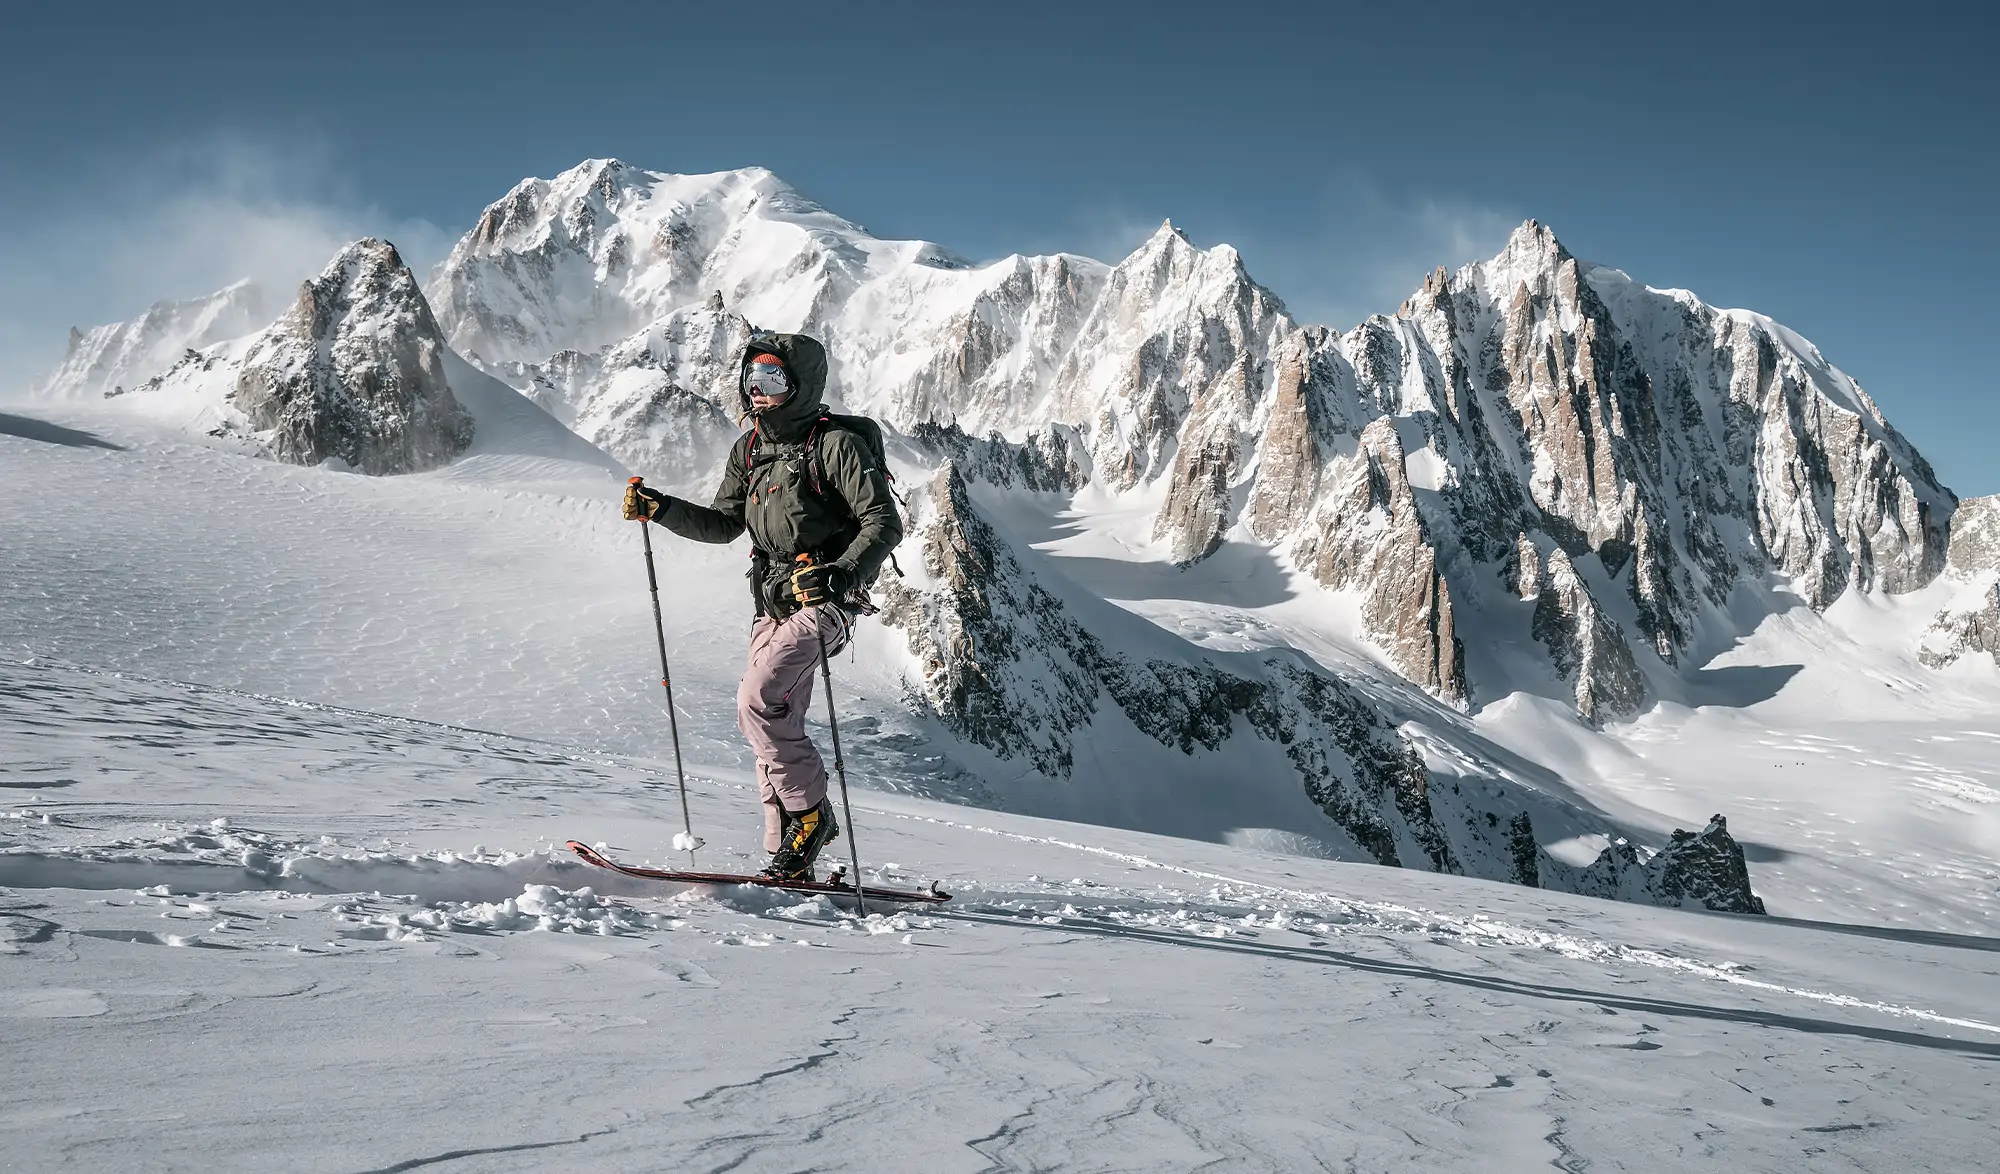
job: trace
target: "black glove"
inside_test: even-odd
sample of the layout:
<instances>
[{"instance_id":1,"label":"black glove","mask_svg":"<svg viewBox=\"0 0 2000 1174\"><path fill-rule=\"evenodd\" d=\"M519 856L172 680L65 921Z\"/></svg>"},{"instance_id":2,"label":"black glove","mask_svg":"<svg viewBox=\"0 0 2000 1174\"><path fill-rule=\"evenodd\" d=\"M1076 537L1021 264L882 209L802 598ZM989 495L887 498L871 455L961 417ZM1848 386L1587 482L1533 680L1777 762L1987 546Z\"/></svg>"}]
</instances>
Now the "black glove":
<instances>
[{"instance_id":1,"label":"black glove","mask_svg":"<svg viewBox=\"0 0 2000 1174\"><path fill-rule=\"evenodd\" d=\"M794 596L801 605L809 606L843 599L854 585L852 574L849 570L837 564L799 563L792 574L792 588Z\"/></svg>"},{"instance_id":2,"label":"black glove","mask_svg":"<svg viewBox=\"0 0 2000 1174\"><path fill-rule=\"evenodd\" d=\"M653 520L663 511L670 497L646 487L635 479L628 486L623 499L623 515L626 520Z\"/></svg>"}]
</instances>

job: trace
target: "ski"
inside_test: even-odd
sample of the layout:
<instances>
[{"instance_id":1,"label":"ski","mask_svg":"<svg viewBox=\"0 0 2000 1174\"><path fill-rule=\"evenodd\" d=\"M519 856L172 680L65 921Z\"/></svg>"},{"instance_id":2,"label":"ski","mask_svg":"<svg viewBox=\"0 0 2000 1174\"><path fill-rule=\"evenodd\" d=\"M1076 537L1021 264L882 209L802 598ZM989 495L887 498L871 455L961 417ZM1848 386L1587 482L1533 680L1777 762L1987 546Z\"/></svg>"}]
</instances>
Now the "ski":
<instances>
[{"instance_id":1,"label":"ski","mask_svg":"<svg viewBox=\"0 0 2000 1174\"><path fill-rule=\"evenodd\" d=\"M746 885L833 896L852 895L855 891L852 885L839 879L841 872L826 881L785 881L763 876L664 869L620 864L586 844L571 839L565 846L586 863L637 878L700 884L729 884ZM939 891L934 881L926 890L908 890L863 886L860 891L865 899L917 903L940 903L952 899L950 894Z\"/></svg>"}]
</instances>

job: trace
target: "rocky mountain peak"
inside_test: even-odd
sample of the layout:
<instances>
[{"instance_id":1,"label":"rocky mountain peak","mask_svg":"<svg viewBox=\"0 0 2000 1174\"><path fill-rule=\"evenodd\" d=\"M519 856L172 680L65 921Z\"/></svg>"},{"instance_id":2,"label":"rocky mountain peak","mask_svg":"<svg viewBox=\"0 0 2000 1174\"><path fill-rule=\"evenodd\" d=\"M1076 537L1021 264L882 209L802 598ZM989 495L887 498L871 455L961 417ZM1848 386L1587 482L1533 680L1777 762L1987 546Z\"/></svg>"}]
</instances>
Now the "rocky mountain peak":
<instances>
[{"instance_id":1,"label":"rocky mountain peak","mask_svg":"<svg viewBox=\"0 0 2000 1174\"><path fill-rule=\"evenodd\" d=\"M1227 245L1201 250L1169 219L1117 265L1059 256L968 265L928 243L880 241L757 170L679 177L596 161L516 191L532 196L534 230L487 249L477 229L433 280L432 294L449 337L570 421L647 421L591 437L632 461L701 466L713 456L653 449L716 434L716 328L684 315L702 307L763 328L812 330L828 341L833 399L905 431L953 427L992 454L1063 429L1063 463L1112 496L1158 486L1150 531L1163 557L1184 567L1212 556L1234 530L1283 550L1328 589L1362 593L1367 633L1407 675L1450 703L1481 703L1471 616L1538 612L1552 691L1590 720L1613 721L1644 703L1653 676L1672 677L1691 648L1730 636L1729 601L1737 585L1778 572L1811 606L1824 607L1848 589L1910 591L1941 571L1954 500L1860 390L1804 340L1759 316L1710 309L1685 291L1656 291L1575 258L1546 223L1523 221L1494 257L1428 275L1395 317L1371 317L1353 331L1300 330ZM636 344L641 337L684 339L670 348Z\"/></svg>"},{"instance_id":2,"label":"rocky mountain peak","mask_svg":"<svg viewBox=\"0 0 2000 1174\"><path fill-rule=\"evenodd\" d=\"M1523 286L1533 294L1546 296L1553 289L1564 264L1575 260L1549 227L1530 218L1512 230L1502 251L1492 258L1469 267L1471 283L1483 286L1487 296L1497 299L1511 297Z\"/></svg>"},{"instance_id":3,"label":"rocky mountain peak","mask_svg":"<svg viewBox=\"0 0 2000 1174\"><path fill-rule=\"evenodd\" d=\"M315 278L307 280L286 319L315 334L323 334L331 320L352 314L377 315L409 314L415 318L417 327L434 336L438 334L437 324L415 278L392 243L380 238L362 238L344 247Z\"/></svg>"},{"instance_id":4,"label":"rocky mountain peak","mask_svg":"<svg viewBox=\"0 0 2000 1174\"><path fill-rule=\"evenodd\" d=\"M1551 228L1536 219L1530 218L1510 232L1507 243L1493 262L1502 266L1533 266L1547 270L1572 256L1560 242Z\"/></svg>"},{"instance_id":5,"label":"rocky mountain peak","mask_svg":"<svg viewBox=\"0 0 2000 1174\"><path fill-rule=\"evenodd\" d=\"M1158 230L1114 268L1120 271L1151 274L1168 281L1185 280L1198 271L1210 281L1251 281L1237 249L1227 244L1218 244L1207 249L1195 245L1190 237L1170 220L1165 220Z\"/></svg>"},{"instance_id":6,"label":"rocky mountain peak","mask_svg":"<svg viewBox=\"0 0 2000 1174\"><path fill-rule=\"evenodd\" d=\"M382 238L363 238L343 248L318 276L304 283L291 310L246 345L230 399L256 430L268 433L273 455L293 463L316 464L333 458L367 474L418 472L448 462L471 444L473 420L453 394L444 368L448 345L424 295L394 246Z\"/></svg>"}]
</instances>

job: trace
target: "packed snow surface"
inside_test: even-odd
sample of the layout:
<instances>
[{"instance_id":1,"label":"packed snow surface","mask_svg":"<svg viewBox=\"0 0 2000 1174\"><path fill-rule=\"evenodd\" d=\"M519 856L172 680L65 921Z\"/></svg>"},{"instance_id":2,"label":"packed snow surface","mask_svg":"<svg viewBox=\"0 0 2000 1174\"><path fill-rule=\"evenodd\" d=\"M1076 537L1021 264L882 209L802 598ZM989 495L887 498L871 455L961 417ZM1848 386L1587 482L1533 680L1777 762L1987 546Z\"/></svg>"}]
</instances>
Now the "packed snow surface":
<instances>
[{"instance_id":1,"label":"packed snow surface","mask_svg":"<svg viewBox=\"0 0 2000 1174\"><path fill-rule=\"evenodd\" d=\"M130 414L47 406L0 421L0 1152L25 1168L923 1170L1973 1170L1991 1160L2000 1042L1999 720L1988 665L1921 674L1908 654L1938 600L1865 598L1769 621L1697 679L1704 692L1602 734L1531 698L1485 707L1467 725L1494 747L1561 769L1596 804L1640 822L1728 811L1772 918L1692 914L1320 858L1308 827L1214 825L1206 839L957 806L921 799L932 734L904 714L897 642L868 634L834 667L865 880L953 892L943 908L853 911L822 897L637 881L583 865L559 849L571 837L635 861L687 861L637 537L616 518L617 471L587 451L517 439L434 473L382 479L259 461ZM700 867L737 870L757 863L758 806L732 713L745 601L740 551L661 542L658 561ZM1271 593L1225 559L1152 589L1146 568L1083 520L1041 544L1082 583L1169 628L1220 646L1292 643L1341 666L1360 659L1294 581ZM1442 757L1464 729L1429 734Z\"/></svg>"}]
</instances>

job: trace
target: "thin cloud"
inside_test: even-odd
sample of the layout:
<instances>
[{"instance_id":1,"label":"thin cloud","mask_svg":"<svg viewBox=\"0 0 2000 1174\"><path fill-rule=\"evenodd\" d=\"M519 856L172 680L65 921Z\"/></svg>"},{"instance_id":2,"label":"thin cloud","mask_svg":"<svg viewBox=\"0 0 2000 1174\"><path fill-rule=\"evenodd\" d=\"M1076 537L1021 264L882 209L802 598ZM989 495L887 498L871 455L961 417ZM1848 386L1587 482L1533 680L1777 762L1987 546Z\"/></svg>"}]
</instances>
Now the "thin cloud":
<instances>
[{"instance_id":1,"label":"thin cloud","mask_svg":"<svg viewBox=\"0 0 2000 1174\"><path fill-rule=\"evenodd\" d=\"M162 147L137 160L106 161L67 175L64 189L27 194L37 206L0 219L0 268L9 278L0 289L0 391L21 392L39 380L62 358L70 325L85 327L132 317L156 300L202 295L247 277L274 291L281 306L289 290L318 270L344 245L366 234L390 238L420 275L450 249L449 235L428 221L393 216L348 189L326 152L227 139Z\"/></svg>"},{"instance_id":2,"label":"thin cloud","mask_svg":"<svg viewBox=\"0 0 2000 1174\"><path fill-rule=\"evenodd\" d=\"M1348 330L1370 315L1391 313L1440 265L1449 270L1496 255L1522 214L1430 192L1392 192L1377 183L1349 178L1328 184L1316 218L1291 232L1275 232L1283 226L1259 226L1234 239L1254 277L1282 297L1296 320Z\"/></svg>"}]
</instances>

